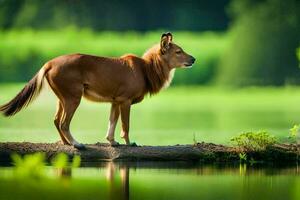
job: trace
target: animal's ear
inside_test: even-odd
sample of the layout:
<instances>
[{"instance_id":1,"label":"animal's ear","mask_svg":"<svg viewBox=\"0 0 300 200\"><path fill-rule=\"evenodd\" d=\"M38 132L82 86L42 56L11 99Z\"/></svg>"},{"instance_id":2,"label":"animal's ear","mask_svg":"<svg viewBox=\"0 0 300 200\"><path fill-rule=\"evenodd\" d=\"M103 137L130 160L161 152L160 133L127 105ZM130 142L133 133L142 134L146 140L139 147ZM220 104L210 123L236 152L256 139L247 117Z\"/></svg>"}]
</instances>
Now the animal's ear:
<instances>
[{"instance_id":1,"label":"animal's ear","mask_svg":"<svg viewBox=\"0 0 300 200\"><path fill-rule=\"evenodd\" d=\"M172 41L173 36L172 35L170 32L166 32L168 33L163 33L161 37L161 42L160 47L161 45L161 51L163 55L169 48L170 46L170 44Z\"/></svg>"},{"instance_id":2,"label":"animal's ear","mask_svg":"<svg viewBox=\"0 0 300 200\"><path fill-rule=\"evenodd\" d=\"M164 33L168 36L169 41L172 42L173 37L171 33L170 32L166 32L168 33Z\"/></svg>"}]
</instances>

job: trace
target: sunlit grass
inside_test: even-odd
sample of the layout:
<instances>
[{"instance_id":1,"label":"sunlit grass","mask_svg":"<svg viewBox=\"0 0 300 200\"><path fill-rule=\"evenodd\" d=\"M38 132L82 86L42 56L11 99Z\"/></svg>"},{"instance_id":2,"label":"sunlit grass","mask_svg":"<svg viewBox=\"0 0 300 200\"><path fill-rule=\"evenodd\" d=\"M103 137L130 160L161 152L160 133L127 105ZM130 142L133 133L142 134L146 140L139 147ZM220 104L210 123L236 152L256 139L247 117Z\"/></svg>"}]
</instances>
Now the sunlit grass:
<instances>
[{"instance_id":1,"label":"sunlit grass","mask_svg":"<svg viewBox=\"0 0 300 200\"><path fill-rule=\"evenodd\" d=\"M172 87L151 98L147 97L142 103L132 106L130 134L131 139L139 144L163 145L170 144L180 144L193 143L194 133L196 141L203 141L221 143L228 143L232 137L237 135L242 132L249 131L267 130L271 134L277 136L281 141L286 139L289 135L289 130L294 124L298 124L300 120L300 109L299 105L300 99L300 89L296 87L276 88L249 88L238 90L234 90L206 87ZM53 118L56 107L56 98L50 90L45 90L37 100L26 109L11 118L0 117L0 141L20 141L43 142L54 142L60 139L53 123ZM93 103L83 100L72 121L71 128L74 136L80 141L86 143L106 142L104 138L107 128L110 105L106 104ZM22 88L23 84L0 84L0 105L9 100ZM119 125L116 132L116 140L122 141L119 136L120 129Z\"/></svg>"}]
</instances>

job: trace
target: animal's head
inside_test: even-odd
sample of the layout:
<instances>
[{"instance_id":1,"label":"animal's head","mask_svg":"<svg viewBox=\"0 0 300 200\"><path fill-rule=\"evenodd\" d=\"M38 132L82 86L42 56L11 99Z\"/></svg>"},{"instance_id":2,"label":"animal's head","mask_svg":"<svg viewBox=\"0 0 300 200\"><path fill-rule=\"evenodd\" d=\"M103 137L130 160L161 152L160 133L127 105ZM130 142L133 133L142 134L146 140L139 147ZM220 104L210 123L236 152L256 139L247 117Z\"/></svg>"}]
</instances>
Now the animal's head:
<instances>
[{"instance_id":1,"label":"animal's head","mask_svg":"<svg viewBox=\"0 0 300 200\"><path fill-rule=\"evenodd\" d=\"M176 44L172 42L173 37L171 33L169 32L162 34L161 38L160 47L161 57L168 63L171 68L191 68L195 61L195 58L192 56L186 53L181 47Z\"/></svg>"}]
</instances>

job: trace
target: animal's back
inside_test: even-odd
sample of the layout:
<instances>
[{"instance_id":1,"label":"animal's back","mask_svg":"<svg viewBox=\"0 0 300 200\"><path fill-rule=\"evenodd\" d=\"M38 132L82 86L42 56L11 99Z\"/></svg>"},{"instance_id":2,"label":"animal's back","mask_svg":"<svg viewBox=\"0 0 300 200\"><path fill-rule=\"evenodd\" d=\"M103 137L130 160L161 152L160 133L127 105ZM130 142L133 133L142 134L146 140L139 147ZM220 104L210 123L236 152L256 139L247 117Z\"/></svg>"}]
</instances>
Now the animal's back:
<instances>
[{"instance_id":1,"label":"animal's back","mask_svg":"<svg viewBox=\"0 0 300 200\"><path fill-rule=\"evenodd\" d=\"M112 58L95 56L83 54L72 54L58 57L48 62L52 69L47 73L47 78L50 85L60 85L57 87L64 88L64 91L71 90L71 87L79 87L83 86L83 90L84 96L93 101L106 101L110 102L115 101L121 101L127 98L134 98L142 96L145 92L145 82L142 68L143 62L140 58L132 55L127 55L120 58Z\"/></svg>"}]
</instances>

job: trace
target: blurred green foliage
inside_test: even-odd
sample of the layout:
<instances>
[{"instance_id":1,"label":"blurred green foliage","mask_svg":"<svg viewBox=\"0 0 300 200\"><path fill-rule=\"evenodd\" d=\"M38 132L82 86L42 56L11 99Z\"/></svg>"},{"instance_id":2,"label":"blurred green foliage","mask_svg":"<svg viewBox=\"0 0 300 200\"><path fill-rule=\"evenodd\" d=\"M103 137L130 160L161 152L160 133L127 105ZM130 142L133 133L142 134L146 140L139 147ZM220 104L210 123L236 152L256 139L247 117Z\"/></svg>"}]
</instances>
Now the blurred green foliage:
<instances>
[{"instance_id":1,"label":"blurred green foliage","mask_svg":"<svg viewBox=\"0 0 300 200\"><path fill-rule=\"evenodd\" d=\"M17 81L29 81L37 71L41 68L44 63L53 58L64 54L81 53L92 54L102 56L110 56L117 57L127 53L133 53L137 55L142 56L144 52L154 44L159 42L162 31L142 33L134 32L102 32L98 33L94 32L89 29L79 29L70 27L70 28L58 31L37 31L29 29L23 30L13 30L0 32L0 38L2 38L0 45L0 82ZM207 84L211 82L215 74L219 56L224 49L227 43L227 38L225 34L220 34L209 32L202 33L178 32L174 32L174 42L182 46L185 51L193 55L198 60L191 70L178 69L175 78L175 84Z\"/></svg>"},{"instance_id":2,"label":"blurred green foliage","mask_svg":"<svg viewBox=\"0 0 300 200\"><path fill-rule=\"evenodd\" d=\"M233 0L230 5L229 10L233 20L230 30L230 34L232 38L231 42L221 59L218 75L218 82L222 84L228 84L237 86L252 85L279 85L299 83L300 72L298 67L298 63L295 51L299 45L300 25L300 1L294 0L263 0L259 1L245 0Z\"/></svg>"},{"instance_id":3,"label":"blurred green foliage","mask_svg":"<svg viewBox=\"0 0 300 200\"><path fill-rule=\"evenodd\" d=\"M45 155L42 153L37 153L33 154L30 154L26 155L22 158L20 155L16 154L12 154L12 156L11 157L15 166L14 171L15 169L15 176L18 178L28 178L39 179L44 177L45 175Z\"/></svg>"},{"instance_id":4,"label":"blurred green foliage","mask_svg":"<svg viewBox=\"0 0 300 200\"><path fill-rule=\"evenodd\" d=\"M159 42L161 33L167 30L174 30L174 41L180 45L189 53L196 57L197 61L191 70L177 70L174 81L174 85L213 84L238 87L243 86L256 85L260 86L273 85L277 86L286 85L300 84L300 72L299 68L300 52L299 48L300 44L300 0L223 0L215 2L206 0L202 1L146 1L140 2L136 0L132 1L91 1L93 0L71 2L66 0L59 1L17 0L2 0L0 6L0 82L28 81L47 60L63 54L78 53L92 54L102 56L120 56L126 53L133 53L140 56L153 44ZM216 32L196 32L211 30ZM226 9L228 16L224 15ZM224 31L228 28L228 33Z\"/></svg>"},{"instance_id":5,"label":"blurred green foliage","mask_svg":"<svg viewBox=\"0 0 300 200\"><path fill-rule=\"evenodd\" d=\"M21 155L17 154L12 154L11 157L13 162L15 175L16 178L40 179L46 177L45 169L46 165L46 161L45 154L39 152L37 153L24 155L23 158ZM51 160L51 164L56 168L61 169L65 169L76 168L80 166L81 160L80 156L79 155L75 155L71 161L72 162L69 162L69 158L67 154L63 153L59 153Z\"/></svg>"},{"instance_id":6,"label":"blurred green foliage","mask_svg":"<svg viewBox=\"0 0 300 200\"><path fill-rule=\"evenodd\" d=\"M175 30L206 31L204 30L223 30L227 28L228 20L224 7L228 4L229 0L220 0L216 1L204 0L199 1L195 0L184 1L180 0L142 0L114 0L110 1L100 0L86 0L82 1L78 0L8 0L0 0L0 26L4 29L18 28L21 29L25 28L42 29L60 29L70 25L82 28L90 28L96 31L110 30L111 31L126 31L130 30L141 31L147 31L160 29Z\"/></svg>"},{"instance_id":7,"label":"blurred green foliage","mask_svg":"<svg viewBox=\"0 0 300 200\"><path fill-rule=\"evenodd\" d=\"M78 155L74 155L74 156L71 163L70 161L69 163L69 159L67 154L63 153L59 153L59 154L55 156L55 158L51 161L52 165L56 168L76 168L80 166L81 160L80 156Z\"/></svg>"}]
</instances>

